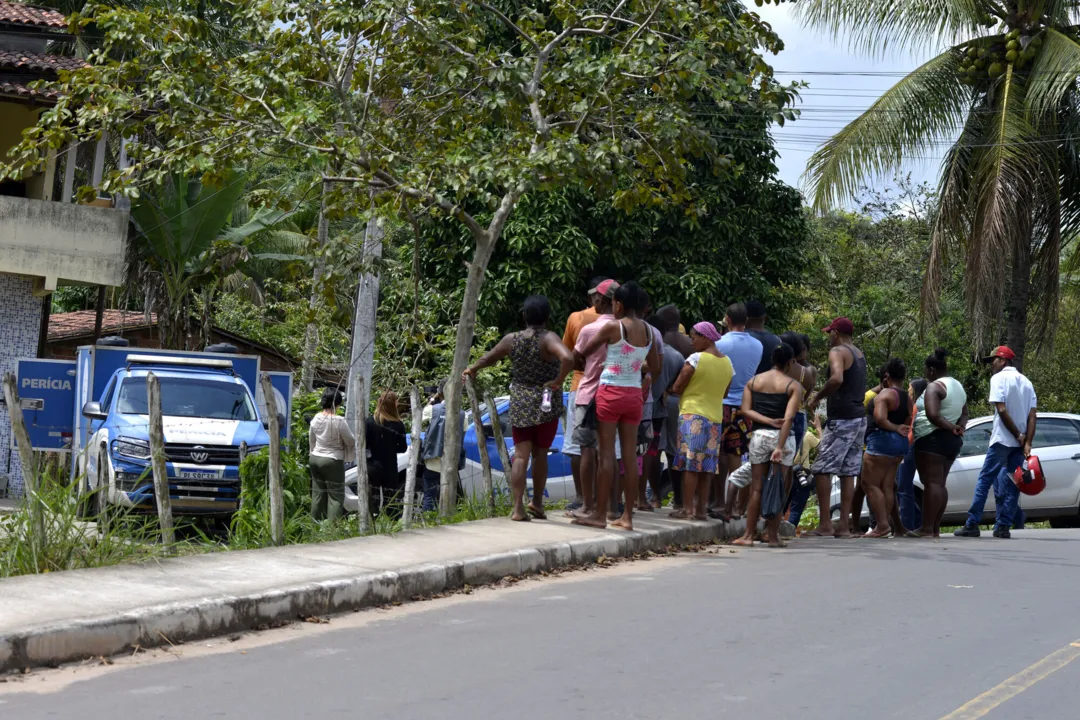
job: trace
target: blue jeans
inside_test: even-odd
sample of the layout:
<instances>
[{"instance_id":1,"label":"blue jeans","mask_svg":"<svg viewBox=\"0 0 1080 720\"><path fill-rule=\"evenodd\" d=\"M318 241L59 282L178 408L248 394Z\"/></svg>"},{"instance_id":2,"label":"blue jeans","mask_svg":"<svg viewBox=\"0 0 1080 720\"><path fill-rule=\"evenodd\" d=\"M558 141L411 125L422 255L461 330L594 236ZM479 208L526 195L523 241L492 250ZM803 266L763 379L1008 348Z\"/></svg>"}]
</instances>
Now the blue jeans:
<instances>
[{"instance_id":1,"label":"blue jeans","mask_svg":"<svg viewBox=\"0 0 1080 720\"><path fill-rule=\"evenodd\" d=\"M798 526L811 492L815 492L815 483L812 475L811 480L809 484L805 486L799 485L796 481L791 491L789 515L788 521L793 525Z\"/></svg>"},{"instance_id":2,"label":"blue jeans","mask_svg":"<svg viewBox=\"0 0 1080 720\"><path fill-rule=\"evenodd\" d=\"M909 448L897 472L896 485L897 506L901 521L905 528L909 530L916 530L922 527L922 512L915 500L914 489L914 476L916 472L916 468L913 449Z\"/></svg>"},{"instance_id":3,"label":"blue jeans","mask_svg":"<svg viewBox=\"0 0 1080 720\"><path fill-rule=\"evenodd\" d=\"M1010 447L996 442L988 450L977 483L972 504L969 510L967 522L968 527L980 524L989 490L993 486L996 510L995 528L1011 528L1018 514L1019 490L1012 479L1012 475L1024 460L1022 449L1018 447Z\"/></svg>"},{"instance_id":4,"label":"blue jeans","mask_svg":"<svg viewBox=\"0 0 1080 720\"><path fill-rule=\"evenodd\" d=\"M425 468L422 475L423 489L423 496L421 506L422 511L430 511L438 509L438 505L440 497L441 483L441 477L440 473Z\"/></svg>"},{"instance_id":5,"label":"blue jeans","mask_svg":"<svg viewBox=\"0 0 1080 720\"><path fill-rule=\"evenodd\" d=\"M795 438L796 444L796 455L801 453L803 442L807 428L807 416L804 411L800 411L796 415L793 421L790 433Z\"/></svg>"}]
</instances>

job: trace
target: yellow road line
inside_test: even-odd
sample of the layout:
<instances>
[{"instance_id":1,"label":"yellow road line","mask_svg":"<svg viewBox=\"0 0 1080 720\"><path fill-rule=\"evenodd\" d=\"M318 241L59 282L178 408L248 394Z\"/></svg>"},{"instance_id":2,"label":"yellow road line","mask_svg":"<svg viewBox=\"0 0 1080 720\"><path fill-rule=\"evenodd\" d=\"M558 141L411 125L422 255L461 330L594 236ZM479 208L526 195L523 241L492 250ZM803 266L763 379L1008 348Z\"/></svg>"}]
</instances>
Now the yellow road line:
<instances>
[{"instance_id":1,"label":"yellow road line","mask_svg":"<svg viewBox=\"0 0 1080 720\"><path fill-rule=\"evenodd\" d=\"M1068 664L1080 656L1080 641L1076 641L1052 653L963 705L956 710L942 717L941 720L974 720L982 717L1008 700L1026 690Z\"/></svg>"}]
</instances>

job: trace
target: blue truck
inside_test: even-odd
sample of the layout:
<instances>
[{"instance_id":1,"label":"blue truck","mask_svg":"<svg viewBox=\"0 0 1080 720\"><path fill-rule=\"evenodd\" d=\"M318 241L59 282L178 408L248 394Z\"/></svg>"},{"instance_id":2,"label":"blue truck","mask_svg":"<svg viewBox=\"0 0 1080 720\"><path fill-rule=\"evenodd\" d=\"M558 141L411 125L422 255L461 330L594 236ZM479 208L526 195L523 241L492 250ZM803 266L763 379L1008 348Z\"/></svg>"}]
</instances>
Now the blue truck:
<instances>
[{"instance_id":1,"label":"blue truck","mask_svg":"<svg viewBox=\"0 0 1080 720\"><path fill-rule=\"evenodd\" d=\"M20 398L33 449L71 453L71 478L92 494L98 515L108 504L152 512L155 506L149 447L149 425L146 377L152 371L160 380L167 473L173 510L176 514L228 516L240 506L239 464L243 452L256 452L269 444L265 406L259 387L259 357L209 352L184 352L109 346L80 347L76 361L24 360L19 363ZM283 433L287 432L291 395L291 373L270 373Z\"/></svg>"}]
</instances>

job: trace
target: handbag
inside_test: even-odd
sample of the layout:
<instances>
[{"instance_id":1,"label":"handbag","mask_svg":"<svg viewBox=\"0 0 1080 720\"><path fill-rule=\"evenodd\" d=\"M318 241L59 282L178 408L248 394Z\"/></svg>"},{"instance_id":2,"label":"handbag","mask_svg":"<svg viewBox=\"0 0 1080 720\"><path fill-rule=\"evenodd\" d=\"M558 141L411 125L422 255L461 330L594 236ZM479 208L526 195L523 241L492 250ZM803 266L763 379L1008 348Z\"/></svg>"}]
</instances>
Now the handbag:
<instances>
[{"instance_id":1,"label":"handbag","mask_svg":"<svg viewBox=\"0 0 1080 720\"><path fill-rule=\"evenodd\" d=\"M772 464L770 471L763 484L761 506L761 516L767 519L771 519L782 511L783 503L783 467L779 464Z\"/></svg>"}]
</instances>

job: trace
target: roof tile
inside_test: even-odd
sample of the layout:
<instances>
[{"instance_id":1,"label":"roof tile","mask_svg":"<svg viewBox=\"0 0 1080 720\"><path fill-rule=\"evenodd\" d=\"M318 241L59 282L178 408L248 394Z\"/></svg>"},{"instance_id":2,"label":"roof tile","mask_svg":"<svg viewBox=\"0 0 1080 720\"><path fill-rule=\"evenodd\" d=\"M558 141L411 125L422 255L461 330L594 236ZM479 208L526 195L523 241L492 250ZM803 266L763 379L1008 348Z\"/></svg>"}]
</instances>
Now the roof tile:
<instances>
[{"instance_id":1,"label":"roof tile","mask_svg":"<svg viewBox=\"0 0 1080 720\"><path fill-rule=\"evenodd\" d=\"M96 318L96 310L86 310L51 314L49 318L48 342L93 335ZM103 310L102 335L140 328L150 327L156 325L156 315L151 312L149 323L145 314L140 311L128 311L113 309Z\"/></svg>"},{"instance_id":2,"label":"roof tile","mask_svg":"<svg viewBox=\"0 0 1080 720\"><path fill-rule=\"evenodd\" d=\"M11 2L7 0L0 0L0 22L34 26L66 29L68 25L67 20L63 14L54 10L36 7L17 2Z\"/></svg>"},{"instance_id":3,"label":"roof tile","mask_svg":"<svg viewBox=\"0 0 1080 720\"><path fill-rule=\"evenodd\" d=\"M79 58L54 55L49 55L18 51L0 50L0 69L14 69L38 73L53 73L59 70L76 70L89 66L86 62Z\"/></svg>"}]
</instances>

